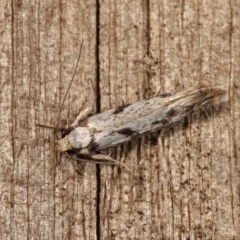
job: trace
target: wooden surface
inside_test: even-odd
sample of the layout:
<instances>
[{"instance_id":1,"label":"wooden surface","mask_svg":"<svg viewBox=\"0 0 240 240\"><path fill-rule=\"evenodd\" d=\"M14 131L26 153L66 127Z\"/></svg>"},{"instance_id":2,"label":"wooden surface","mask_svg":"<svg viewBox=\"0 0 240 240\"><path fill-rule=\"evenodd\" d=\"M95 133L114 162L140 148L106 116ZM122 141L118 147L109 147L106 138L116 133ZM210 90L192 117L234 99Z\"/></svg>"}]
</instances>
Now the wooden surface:
<instances>
[{"instance_id":1,"label":"wooden surface","mask_svg":"<svg viewBox=\"0 0 240 240\"><path fill-rule=\"evenodd\" d=\"M79 0L43 1L14 1L0 0L0 80L1 84L0 107L1 138L0 147L1 160L0 169L0 239L227 239L240 239L239 199L240 109L240 1L172 1L126 1L121 0L96 2ZM220 86L226 90L225 98L174 126L153 136L147 136L110 151L113 157L127 167L83 165L77 174L71 159L57 155L57 137L51 129L37 127L36 123L57 127L60 104L72 77L82 39L84 44L80 63L73 85L66 100L61 116L60 126L70 125L79 112L87 108L93 113L153 96L158 93L171 92L202 83Z\"/></svg>"}]
</instances>

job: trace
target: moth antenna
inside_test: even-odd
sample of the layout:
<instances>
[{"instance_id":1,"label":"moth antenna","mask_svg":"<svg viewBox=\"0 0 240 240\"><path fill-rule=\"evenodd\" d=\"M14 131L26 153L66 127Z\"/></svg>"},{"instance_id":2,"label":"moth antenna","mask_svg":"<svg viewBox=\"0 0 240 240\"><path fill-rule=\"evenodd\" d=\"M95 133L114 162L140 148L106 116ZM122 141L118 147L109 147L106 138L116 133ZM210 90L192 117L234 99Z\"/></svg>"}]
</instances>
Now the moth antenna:
<instances>
[{"instance_id":1,"label":"moth antenna","mask_svg":"<svg viewBox=\"0 0 240 240\"><path fill-rule=\"evenodd\" d=\"M80 61L81 54L84 40L83 39L80 47L80 48L78 57L76 66L75 67L75 68L72 79L71 80L65 94L62 102L60 106L59 113L57 120L57 125L56 129L58 132L59 128L60 120L62 111L65 101L70 89L77 71L78 65Z\"/></svg>"}]
</instances>

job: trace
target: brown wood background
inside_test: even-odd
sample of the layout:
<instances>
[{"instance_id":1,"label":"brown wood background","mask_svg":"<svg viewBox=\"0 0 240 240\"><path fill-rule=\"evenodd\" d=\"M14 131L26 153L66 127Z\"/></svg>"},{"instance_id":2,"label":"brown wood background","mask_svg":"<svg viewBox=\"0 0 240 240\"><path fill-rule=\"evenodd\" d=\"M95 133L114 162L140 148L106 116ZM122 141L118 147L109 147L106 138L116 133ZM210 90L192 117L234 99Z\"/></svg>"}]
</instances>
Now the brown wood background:
<instances>
[{"instance_id":1,"label":"brown wood background","mask_svg":"<svg viewBox=\"0 0 240 240\"><path fill-rule=\"evenodd\" d=\"M0 0L0 121L1 127L0 150L0 239L225 239L240 239L240 173L240 33L240 0L191 1L164 0L139 1L117 0L113 1L53 0L48 1L32 0ZM59 107L74 71L82 39L84 44L81 60L75 80L65 103L60 126L71 123L79 112L89 107L92 113L153 96L158 92L171 92L204 82L227 89L223 105L216 103L207 111L202 111L157 136L146 137L120 147L112 153L117 160L128 165L130 172L119 166L102 166L96 170L96 165L86 164L78 175L70 160L63 156L56 166L56 140L52 130L36 127L37 123L56 126Z\"/></svg>"}]
</instances>

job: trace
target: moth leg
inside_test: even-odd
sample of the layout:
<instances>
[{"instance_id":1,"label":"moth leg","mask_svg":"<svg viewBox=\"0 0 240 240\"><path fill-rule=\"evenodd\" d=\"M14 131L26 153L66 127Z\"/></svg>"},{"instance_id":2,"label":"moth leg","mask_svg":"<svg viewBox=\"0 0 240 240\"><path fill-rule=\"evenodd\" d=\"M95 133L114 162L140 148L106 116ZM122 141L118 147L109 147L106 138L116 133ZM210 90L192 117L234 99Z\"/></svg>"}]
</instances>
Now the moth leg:
<instances>
[{"instance_id":1,"label":"moth leg","mask_svg":"<svg viewBox=\"0 0 240 240\"><path fill-rule=\"evenodd\" d=\"M105 164L103 163L109 164L111 162L113 164L119 164L119 162L113 159L111 156L102 154L89 154L88 150L84 151L83 150L78 153L76 152L70 152L72 151L65 152L65 155L77 161L78 162L87 162L97 164Z\"/></svg>"},{"instance_id":2,"label":"moth leg","mask_svg":"<svg viewBox=\"0 0 240 240\"><path fill-rule=\"evenodd\" d=\"M83 149L78 153L80 154L75 154L79 157L83 159L85 160L83 161L89 161L94 163L103 164L103 163L110 164L108 163L113 164L119 164L119 162L112 158L110 155L102 154L89 153L88 149Z\"/></svg>"},{"instance_id":3,"label":"moth leg","mask_svg":"<svg viewBox=\"0 0 240 240\"><path fill-rule=\"evenodd\" d=\"M91 154L91 159L96 160L94 161L101 162L101 161L106 162L104 161L116 164L118 164L120 163L111 157L111 156L103 154L93 154L92 156Z\"/></svg>"},{"instance_id":4,"label":"moth leg","mask_svg":"<svg viewBox=\"0 0 240 240\"><path fill-rule=\"evenodd\" d=\"M121 163L118 161L112 158L111 156L103 154L93 154L95 155L91 155L91 157L95 162L96 160L96 163L104 164L104 163L108 164L117 165L124 167L131 175L132 173L132 172L126 165L126 164ZM133 175L135 178L134 174Z\"/></svg>"},{"instance_id":5,"label":"moth leg","mask_svg":"<svg viewBox=\"0 0 240 240\"><path fill-rule=\"evenodd\" d=\"M71 126L74 126L78 124L79 122L80 121L84 119L88 116L89 116L90 112L91 112L88 106L87 108L86 108L82 111L81 111L75 120L72 124Z\"/></svg>"},{"instance_id":6,"label":"moth leg","mask_svg":"<svg viewBox=\"0 0 240 240\"><path fill-rule=\"evenodd\" d=\"M74 158L73 161L71 161L75 170L78 174L78 175L82 176L83 174L84 168L85 170L86 164L85 165L84 161L82 161L79 159Z\"/></svg>"},{"instance_id":7,"label":"moth leg","mask_svg":"<svg viewBox=\"0 0 240 240\"><path fill-rule=\"evenodd\" d=\"M82 150L81 153L71 152L73 153L65 153L68 157L73 159L74 160L78 163L82 162L83 164L84 162L87 163L100 164L115 165L119 165L123 167L129 172L132 174L131 170L126 166L126 164L121 163L118 161L112 158L111 156L103 154L89 154L87 150L85 151Z\"/></svg>"}]
</instances>

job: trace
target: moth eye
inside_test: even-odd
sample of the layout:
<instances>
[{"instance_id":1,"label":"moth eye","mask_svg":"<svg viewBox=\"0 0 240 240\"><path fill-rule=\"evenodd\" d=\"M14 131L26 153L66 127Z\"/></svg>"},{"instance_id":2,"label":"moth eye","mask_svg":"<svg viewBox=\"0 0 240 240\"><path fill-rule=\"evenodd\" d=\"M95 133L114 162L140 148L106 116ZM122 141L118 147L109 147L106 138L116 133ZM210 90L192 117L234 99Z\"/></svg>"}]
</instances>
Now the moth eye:
<instances>
[{"instance_id":1,"label":"moth eye","mask_svg":"<svg viewBox=\"0 0 240 240\"><path fill-rule=\"evenodd\" d=\"M83 127L79 127L70 132L68 136L68 140L72 148L76 149L80 149L84 148L88 146L92 140L93 136L93 133L87 128Z\"/></svg>"}]
</instances>

